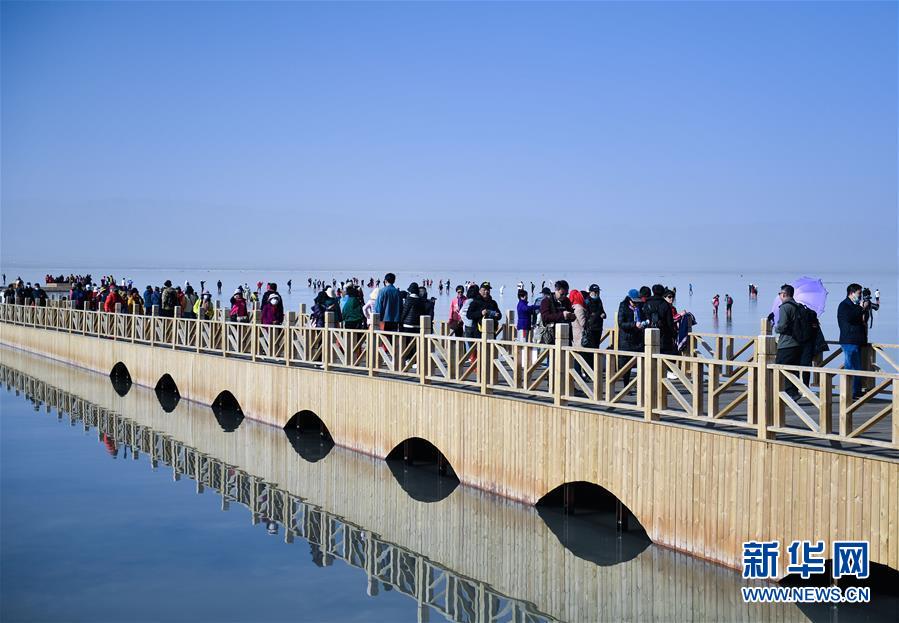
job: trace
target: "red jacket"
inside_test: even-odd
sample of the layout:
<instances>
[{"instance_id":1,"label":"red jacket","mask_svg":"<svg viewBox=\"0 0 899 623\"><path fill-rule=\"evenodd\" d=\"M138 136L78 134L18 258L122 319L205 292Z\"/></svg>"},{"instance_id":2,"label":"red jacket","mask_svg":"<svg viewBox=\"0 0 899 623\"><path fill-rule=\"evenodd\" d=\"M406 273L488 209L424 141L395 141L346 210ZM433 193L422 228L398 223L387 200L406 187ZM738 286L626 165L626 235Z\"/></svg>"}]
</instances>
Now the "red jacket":
<instances>
[{"instance_id":1,"label":"red jacket","mask_svg":"<svg viewBox=\"0 0 899 623\"><path fill-rule=\"evenodd\" d=\"M116 292L111 292L107 297L104 303L104 312L116 312L115 307L117 303L122 303L122 300Z\"/></svg>"}]
</instances>

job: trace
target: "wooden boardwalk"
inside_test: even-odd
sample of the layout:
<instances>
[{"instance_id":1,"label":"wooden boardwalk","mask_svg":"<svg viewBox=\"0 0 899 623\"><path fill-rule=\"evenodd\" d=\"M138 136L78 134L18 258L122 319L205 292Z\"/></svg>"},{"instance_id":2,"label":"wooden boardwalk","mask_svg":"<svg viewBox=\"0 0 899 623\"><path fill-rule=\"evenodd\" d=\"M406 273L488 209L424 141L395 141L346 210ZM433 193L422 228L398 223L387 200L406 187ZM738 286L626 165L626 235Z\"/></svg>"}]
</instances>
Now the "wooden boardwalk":
<instances>
[{"instance_id":1,"label":"wooden boardwalk","mask_svg":"<svg viewBox=\"0 0 899 623\"><path fill-rule=\"evenodd\" d=\"M464 340L430 332L427 322L419 334L308 327L294 313L276 326L0 305L0 342L106 373L122 362L136 382L151 387L165 374L173 378L182 396L210 405L224 390L233 394L248 417L282 427L298 412L310 409L324 421L337 444L382 458L407 438L422 437L441 449L463 484L531 504L563 483L587 481L605 488L627 505L655 542L737 568L743 540L864 539L872 542L872 560L899 569L899 539L889 537L899 524L899 462L897 458L897 373L888 367L897 358L889 346L878 346L875 372L850 372L832 367L805 369L773 365L774 338L695 335L690 357L661 356L655 331L650 331L644 353L616 351L613 330L598 350L567 347L561 330L554 345L525 344L503 339ZM846 398L852 375L862 377L872 389L855 404ZM783 391L785 381L801 382L802 399L795 403Z\"/></svg>"},{"instance_id":2,"label":"wooden boardwalk","mask_svg":"<svg viewBox=\"0 0 899 623\"><path fill-rule=\"evenodd\" d=\"M19 351L1 349L0 382L26 396L39 410L54 411L62 422L82 430L96 430L115 440L118 448L174 478L193 479L198 494L220 496L222 508L246 507L248 525L275 524L286 544L302 538L311 545L297 550L297 556L311 556L317 565L346 564L359 569L358 581L372 597L386 590L396 591L417 602L420 620L427 620L428 608L451 621L478 623L509 621L536 623L559 621L625 620L691 621L807 620L795 605L744 605L738 595L743 581L736 572L668 549L650 546L635 557L613 566L598 566L567 551L531 507L504 502L463 486L438 503L424 504L414 501L398 486L383 461L337 448L319 463L308 463L299 458L282 431L247 420L234 432L223 433L209 407L182 400L172 413L163 413L152 391L134 386L125 397L117 395L106 377Z\"/></svg>"}]
</instances>

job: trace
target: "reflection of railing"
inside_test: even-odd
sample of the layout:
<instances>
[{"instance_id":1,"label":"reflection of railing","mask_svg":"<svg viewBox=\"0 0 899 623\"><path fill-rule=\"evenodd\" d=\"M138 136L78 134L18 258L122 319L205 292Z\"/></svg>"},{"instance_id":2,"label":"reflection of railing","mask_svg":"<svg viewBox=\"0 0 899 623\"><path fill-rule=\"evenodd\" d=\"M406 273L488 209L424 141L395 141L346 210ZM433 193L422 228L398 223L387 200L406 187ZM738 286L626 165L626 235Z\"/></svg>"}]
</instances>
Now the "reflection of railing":
<instances>
[{"instance_id":1,"label":"reflection of railing","mask_svg":"<svg viewBox=\"0 0 899 623\"><path fill-rule=\"evenodd\" d=\"M208 488L221 494L223 511L234 501L250 509L253 524L260 522L274 523L284 529L285 541L291 543L296 536L310 542L313 561L320 566L326 566L339 559L366 572L371 593L376 595L378 582L415 599L421 608L433 608L450 621L490 623L504 621L535 623L557 621L552 617L538 611L532 603L503 595L483 582L463 576L415 552L383 540L377 535L267 482L115 412L98 406L11 368L0 365L0 382L24 395L38 407L55 408L60 419L67 413L71 425L81 424L85 431L93 428L113 441L116 447L127 446L135 460L143 453L155 469L160 462L172 468L173 479L178 480L183 476L196 481L198 494Z\"/></svg>"},{"instance_id":2,"label":"reflection of railing","mask_svg":"<svg viewBox=\"0 0 899 623\"><path fill-rule=\"evenodd\" d=\"M336 327L330 314L321 328L298 322L296 313L288 313L282 325L262 325L254 312L249 323L226 322L222 314L215 320L181 318L177 309L173 317L143 316L54 307L41 307L0 304L0 320L9 323L168 348L296 367L309 367L412 380L435 385L616 412L622 415L683 424L700 423L735 431L750 430L764 440L780 435L843 442L858 449L864 446L899 450L899 369L899 346L875 344L868 351L867 372L840 370L839 348L834 348L818 367L774 366L775 340L769 335L741 336L694 333L685 356L661 355L657 329L647 330L644 350L636 352L618 349L615 329L605 331L599 348L591 349L569 345L567 325L558 325L553 345L514 341L508 327L497 334L492 321L484 320L481 338L461 338L432 332L430 318L424 317L418 332L376 331L377 315L368 330ZM869 391L859 400L851 400L852 378L858 378ZM800 387L798 400L784 392L790 382Z\"/></svg>"}]
</instances>

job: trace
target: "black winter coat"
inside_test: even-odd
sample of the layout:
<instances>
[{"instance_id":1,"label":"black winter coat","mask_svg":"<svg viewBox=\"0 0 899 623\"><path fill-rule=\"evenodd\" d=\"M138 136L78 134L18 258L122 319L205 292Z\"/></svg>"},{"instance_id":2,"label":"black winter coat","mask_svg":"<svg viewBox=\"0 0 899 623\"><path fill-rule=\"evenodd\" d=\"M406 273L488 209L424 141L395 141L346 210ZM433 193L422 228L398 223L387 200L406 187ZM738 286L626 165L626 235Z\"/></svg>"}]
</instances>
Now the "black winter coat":
<instances>
[{"instance_id":1,"label":"black winter coat","mask_svg":"<svg viewBox=\"0 0 899 623\"><path fill-rule=\"evenodd\" d=\"M619 349L630 351L642 351L644 348L644 330L637 327L634 318L634 311L630 308L628 298L625 298L619 305L617 320L617 326L619 331L618 344Z\"/></svg>"},{"instance_id":2,"label":"black winter coat","mask_svg":"<svg viewBox=\"0 0 899 623\"><path fill-rule=\"evenodd\" d=\"M854 304L847 296L838 307L837 318L840 331L839 344L846 344L863 345L867 344L867 333L866 310L859 305Z\"/></svg>"},{"instance_id":3,"label":"black winter coat","mask_svg":"<svg viewBox=\"0 0 899 623\"><path fill-rule=\"evenodd\" d=\"M644 320L651 320L650 328L658 328L660 335L660 352L666 354L673 354L676 331L673 320L673 316L671 306L663 297L653 296L647 299L643 304L641 316Z\"/></svg>"}]
</instances>

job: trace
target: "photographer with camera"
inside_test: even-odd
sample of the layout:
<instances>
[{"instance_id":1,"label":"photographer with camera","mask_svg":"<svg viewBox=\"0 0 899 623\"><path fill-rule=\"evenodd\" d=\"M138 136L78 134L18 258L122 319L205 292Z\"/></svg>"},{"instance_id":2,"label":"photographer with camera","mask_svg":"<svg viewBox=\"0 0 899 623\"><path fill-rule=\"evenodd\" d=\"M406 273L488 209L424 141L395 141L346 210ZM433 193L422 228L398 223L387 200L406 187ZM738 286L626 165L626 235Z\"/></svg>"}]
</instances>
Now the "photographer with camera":
<instances>
[{"instance_id":1,"label":"photographer with camera","mask_svg":"<svg viewBox=\"0 0 899 623\"><path fill-rule=\"evenodd\" d=\"M840 331L839 342L844 354L844 368L848 370L861 370L861 348L867 344L867 324L872 306L870 291L866 289L868 296L864 296L863 288L860 284L852 283L847 288L847 296L838 306L837 317ZM860 397L862 393L862 378L855 376L852 383L852 400Z\"/></svg>"}]
</instances>

